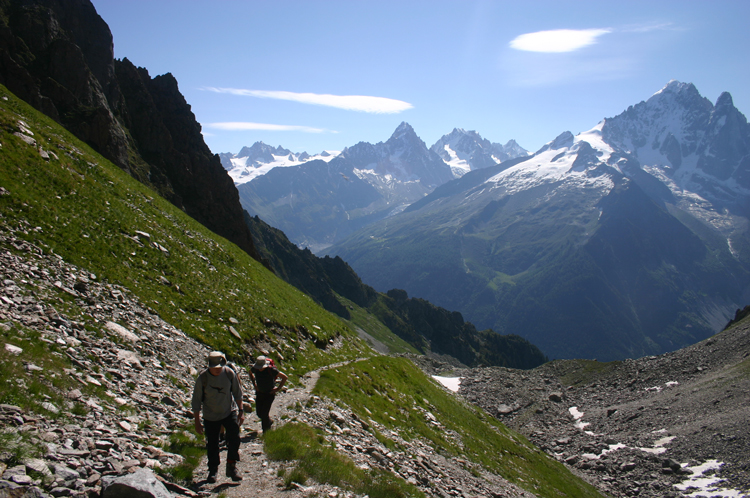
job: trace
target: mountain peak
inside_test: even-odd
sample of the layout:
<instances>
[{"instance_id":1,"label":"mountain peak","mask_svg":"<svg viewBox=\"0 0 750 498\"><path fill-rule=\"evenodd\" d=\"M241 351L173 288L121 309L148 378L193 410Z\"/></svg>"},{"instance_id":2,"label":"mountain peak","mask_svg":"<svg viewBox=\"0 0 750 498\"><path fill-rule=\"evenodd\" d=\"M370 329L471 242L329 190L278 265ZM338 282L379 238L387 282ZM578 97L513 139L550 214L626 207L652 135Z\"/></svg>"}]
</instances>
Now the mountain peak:
<instances>
[{"instance_id":1,"label":"mountain peak","mask_svg":"<svg viewBox=\"0 0 750 498\"><path fill-rule=\"evenodd\" d=\"M669 83L653 95L666 94L678 94L686 92L693 92L698 93L696 87L691 83L684 83L674 79L667 82Z\"/></svg>"},{"instance_id":2,"label":"mountain peak","mask_svg":"<svg viewBox=\"0 0 750 498\"><path fill-rule=\"evenodd\" d=\"M733 102L732 95L728 92L722 92L722 93L717 100L715 106L717 110L721 108L730 108L734 107Z\"/></svg>"},{"instance_id":3,"label":"mountain peak","mask_svg":"<svg viewBox=\"0 0 750 498\"><path fill-rule=\"evenodd\" d=\"M397 128L386 143L392 150L394 146L397 148L422 149L427 150L426 146L416 133L412 126L405 122L402 122Z\"/></svg>"},{"instance_id":4,"label":"mountain peak","mask_svg":"<svg viewBox=\"0 0 750 498\"><path fill-rule=\"evenodd\" d=\"M397 139L401 138L406 135L413 136L417 137L416 133L411 125L404 121L397 127L393 134L391 138L395 138Z\"/></svg>"},{"instance_id":5,"label":"mountain peak","mask_svg":"<svg viewBox=\"0 0 750 498\"><path fill-rule=\"evenodd\" d=\"M569 131L565 131L559 135L552 141L541 147L537 153L543 152L547 150L555 150L566 147L569 147L573 145L574 139L573 133Z\"/></svg>"}]
</instances>

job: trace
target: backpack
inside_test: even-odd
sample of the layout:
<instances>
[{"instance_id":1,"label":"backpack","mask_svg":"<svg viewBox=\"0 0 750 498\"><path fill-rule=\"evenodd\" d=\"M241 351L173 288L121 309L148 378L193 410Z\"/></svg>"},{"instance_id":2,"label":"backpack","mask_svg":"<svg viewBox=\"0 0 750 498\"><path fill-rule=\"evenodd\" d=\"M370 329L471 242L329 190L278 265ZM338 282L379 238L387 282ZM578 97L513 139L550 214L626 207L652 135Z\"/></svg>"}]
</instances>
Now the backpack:
<instances>
[{"instance_id":1,"label":"backpack","mask_svg":"<svg viewBox=\"0 0 750 498\"><path fill-rule=\"evenodd\" d=\"M240 373L237 366L232 362L227 362L225 366L230 368L233 372L238 380L241 382L240 376L239 375Z\"/></svg>"}]
</instances>

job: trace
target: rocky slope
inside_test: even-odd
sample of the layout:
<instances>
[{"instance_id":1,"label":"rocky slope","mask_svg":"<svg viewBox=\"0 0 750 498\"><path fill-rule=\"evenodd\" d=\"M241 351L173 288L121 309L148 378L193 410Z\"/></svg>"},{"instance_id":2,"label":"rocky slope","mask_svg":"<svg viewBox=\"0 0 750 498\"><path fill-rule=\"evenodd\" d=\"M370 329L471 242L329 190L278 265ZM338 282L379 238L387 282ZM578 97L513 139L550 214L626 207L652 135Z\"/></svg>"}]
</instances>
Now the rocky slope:
<instances>
[{"instance_id":1,"label":"rocky slope","mask_svg":"<svg viewBox=\"0 0 750 498\"><path fill-rule=\"evenodd\" d=\"M33 401L39 405L35 411L26 411L14 405L0 405L0 418L3 435L16 434L28 435L32 446L42 445L39 457L20 460L10 452L0 455L3 479L19 484L40 486L54 496L88 496L100 486L102 476L117 475L135 468L177 465L183 458L161 449L170 434L187 420L184 405L189 399L194 373L205 361L207 349L158 317L123 288L98 281L96 276L66 263L53 254L42 255L40 249L19 240L4 230L0 233L2 286L0 298L0 320L4 335L3 362L22 362L25 375L9 380L25 390L36 382L52 385L60 375L72 378L76 387L61 393L66 401L53 403L42 396ZM23 354L37 333L58 352L52 354L70 361L72 367L61 372L45 369ZM82 311L83 320L72 320L64 310L65 306L60 294L73 298ZM7 486L0 481L0 492Z\"/></svg>"},{"instance_id":2,"label":"rocky slope","mask_svg":"<svg viewBox=\"0 0 750 498\"><path fill-rule=\"evenodd\" d=\"M708 496L744 496L750 493L750 431L747 424L747 403L750 393L750 320L745 319L713 337L693 346L668 354L610 363L577 360L555 361L528 372L501 368L462 369L423 360L423 368L433 373L449 370L462 377L459 393L523 434L545 451L578 472L609 496L676 497L698 485L693 467L702 464L710 468L706 475L723 482L719 488L739 490L738 494L702 491Z\"/></svg>"}]
</instances>

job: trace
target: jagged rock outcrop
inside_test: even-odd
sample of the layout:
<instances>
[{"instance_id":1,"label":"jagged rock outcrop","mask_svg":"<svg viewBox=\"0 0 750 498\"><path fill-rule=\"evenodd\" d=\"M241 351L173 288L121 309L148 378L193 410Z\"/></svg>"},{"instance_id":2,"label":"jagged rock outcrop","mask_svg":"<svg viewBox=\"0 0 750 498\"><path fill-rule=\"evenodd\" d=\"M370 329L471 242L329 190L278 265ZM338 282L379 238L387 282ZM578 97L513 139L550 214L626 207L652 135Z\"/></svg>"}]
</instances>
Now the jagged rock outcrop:
<instances>
[{"instance_id":1,"label":"jagged rock outcrop","mask_svg":"<svg viewBox=\"0 0 750 498\"><path fill-rule=\"evenodd\" d=\"M202 138L201 129L171 74L151 78L145 69L135 67L129 60L114 61L112 34L89 0L28 0L18 1L0 0L0 83L38 109L57 121L104 156L156 191L214 232L229 239L257 258L249 230L245 225L237 191L217 156L212 154Z\"/></svg>"},{"instance_id":2,"label":"jagged rock outcrop","mask_svg":"<svg viewBox=\"0 0 750 498\"><path fill-rule=\"evenodd\" d=\"M111 32L89 0L31 0L17 1L3 0L0 5L0 82L18 96L57 121L113 162L126 169L128 165L127 143L124 131L118 124L111 105L119 103L119 92L113 64L113 42Z\"/></svg>"},{"instance_id":3,"label":"jagged rock outcrop","mask_svg":"<svg viewBox=\"0 0 750 498\"><path fill-rule=\"evenodd\" d=\"M130 133L135 147L145 162L149 165L148 174L151 182L161 194L192 217L217 233L236 243L252 256L257 258L249 230L244 220L237 190L221 164L219 157L211 152L203 140L200 126L186 101L179 91L176 79L170 73L151 78L146 69L135 67L127 58L114 63L122 94L122 121Z\"/></svg>"}]
</instances>

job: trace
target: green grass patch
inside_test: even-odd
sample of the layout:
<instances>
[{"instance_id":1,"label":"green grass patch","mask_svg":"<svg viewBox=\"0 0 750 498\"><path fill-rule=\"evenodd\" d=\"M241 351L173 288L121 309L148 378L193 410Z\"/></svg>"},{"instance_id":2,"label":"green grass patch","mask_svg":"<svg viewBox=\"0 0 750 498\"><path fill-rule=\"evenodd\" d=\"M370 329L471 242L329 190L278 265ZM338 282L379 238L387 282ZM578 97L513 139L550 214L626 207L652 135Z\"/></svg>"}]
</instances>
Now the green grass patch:
<instances>
[{"instance_id":1,"label":"green grass patch","mask_svg":"<svg viewBox=\"0 0 750 498\"><path fill-rule=\"evenodd\" d=\"M425 439L446 457L459 457L480 465L540 497L574 496L579 497L596 497L601 496L594 488L573 475L563 465L547 456L522 436L512 431L479 409L460 400L446 391L405 358L377 357L322 372L314 393L336 400L345 400L351 410L364 420L374 420L407 440ZM375 434L385 445L384 436Z\"/></svg>"},{"instance_id":2,"label":"green grass patch","mask_svg":"<svg viewBox=\"0 0 750 498\"><path fill-rule=\"evenodd\" d=\"M72 376L63 371L73 367L69 359L63 352L64 346L47 341L43 341L38 331L17 325L6 324L0 327L0 378L5 379L0 385L0 404L14 405L24 410L44 414L47 418L69 417L71 413L75 415L87 414L87 409L82 405L72 403L65 395L72 389L80 389L83 393L101 397L105 389L90 384L84 385L75 380ZM23 349L19 354L12 353L5 349L6 343ZM46 403L53 405L56 409L51 409ZM40 370L32 368L37 366Z\"/></svg>"},{"instance_id":3,"label":"green grass patch","mask_svg":"<svg viewBox=\"0 0 750 498\"><path fill-rule=\"evenodd\" d=\"M267 433L264 437L264 445L266 453L270 459L278 461L295 462L292 468L284 470L283 475L287 488L291 487L293 483L305 484L308 479L352 490L358 494L365 494L372 498L400 498L424 496L418 489L399 478L382 470L365 471L357 467L352 460L326 445L326 440L307 425L299 423L288 423L276 430Z\"/></svg>"},{"instance_id":4,"label":"green grass patch","mask_svg":"<svg viewBox=\"0 0 750 498\"><path fill-rule=\"evenodd\" d=\"M23 463L24 460L31 458L37 458L45 454L46 448L37 442L34 442L31 435L25 432L17 431L10 427L7 427L0 431L0 453L6 454L8 458L3 461L9 468Z\"/></svg>"},{"instance_id":5,"label":"green grass patch","mask_svg":"<svg viewBox=\"0 0 750 498\"><path fill-rule=\"evenodd\" d=\"M184 458L183 462L175 466L160 468L159 472L170 477L170 481L182 483L186 485L192 484L194 475L194 471L200 463L202 458L206 455L205 439L199 436L195 433L194 424L190 422L181 427L176 429L170 433L168 443L163 447L166 451L180 455Z\"/></svg>"}]
</instances>

